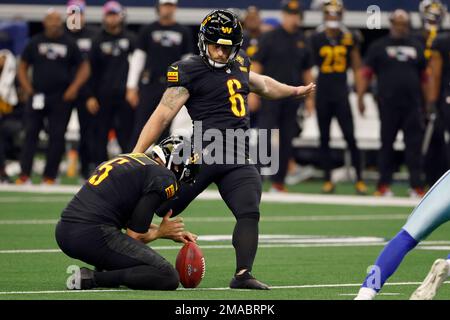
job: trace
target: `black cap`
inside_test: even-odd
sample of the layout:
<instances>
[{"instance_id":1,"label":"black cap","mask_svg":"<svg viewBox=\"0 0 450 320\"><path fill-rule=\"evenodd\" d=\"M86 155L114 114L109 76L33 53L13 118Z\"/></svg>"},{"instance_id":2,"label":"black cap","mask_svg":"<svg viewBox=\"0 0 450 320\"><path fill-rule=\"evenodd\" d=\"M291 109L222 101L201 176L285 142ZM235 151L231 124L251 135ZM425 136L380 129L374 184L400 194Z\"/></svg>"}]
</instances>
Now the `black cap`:
<instances>
[{"instance_id":1,"label":"black cap","mask_svg":"<svg viewBox=\"0 0 450 320\"><path fill-rule=\"evenodd\" d=\"M281 8L284 12L292 14L302 14L302 11L300 2L297 0L283 0L281 4Z\"/></svg>"}]
</instances>

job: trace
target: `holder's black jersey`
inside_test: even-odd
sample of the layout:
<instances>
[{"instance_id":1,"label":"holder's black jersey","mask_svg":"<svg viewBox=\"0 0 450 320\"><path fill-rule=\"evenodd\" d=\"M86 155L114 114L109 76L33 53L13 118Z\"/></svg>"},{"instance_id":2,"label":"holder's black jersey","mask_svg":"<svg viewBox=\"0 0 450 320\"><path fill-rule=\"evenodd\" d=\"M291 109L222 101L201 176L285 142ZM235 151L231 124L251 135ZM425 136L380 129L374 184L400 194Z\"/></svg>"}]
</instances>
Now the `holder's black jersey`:
<instances>
[{"instance_id":1,"label":"holder's black jersey","mask_svg":"<svg viewBox=\"0 0 450 320\"><path fill-rule=\"evenodd\" d=\"M162 202L173 197L179 188L175 176L171 171L155 162L144 154L124 154L103 163L97 167L94 173L69 203L62 213L62 220L72 222L93 223L111 225L121 228L127 227L132 213L140 199L147 194L157 194Z\"/></svg>"}]
</instances>

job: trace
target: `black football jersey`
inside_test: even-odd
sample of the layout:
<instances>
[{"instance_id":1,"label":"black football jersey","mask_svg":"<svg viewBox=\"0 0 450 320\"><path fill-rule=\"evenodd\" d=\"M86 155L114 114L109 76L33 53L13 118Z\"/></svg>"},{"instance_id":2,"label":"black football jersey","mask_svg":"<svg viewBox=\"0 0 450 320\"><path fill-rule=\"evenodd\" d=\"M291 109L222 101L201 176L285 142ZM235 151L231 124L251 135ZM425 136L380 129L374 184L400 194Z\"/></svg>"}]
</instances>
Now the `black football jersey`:
<instances>
[{"instance_id":1,"label":"black football jersey","mask_svg":"<svg viewBox=\"0 0 450 320\"><path fill-rule=\"evenodd\" d=\"M311 35L310 39L311 49L313 53L314 63L319 67L319 75L317 81L318 91L323 91L331 97L339 97L347 99L348 94L347 77L347 71L351 64L351 52L355 47L359 47L361 40L360 35L355 32L352 32L346 29L341 30L339 34L336 38L329 38L323 29L319 29Z\"/></svg>"},{"instance_id":2,"label":"black football jersey","mask_svg":"<svg viewBox=\"0 0 450 320\"><path fill-rule=\"evenodd\" d=\"M440 99L448 105L450 100L450 33L447 33L438 35L433 42L431 49L440 53L443 61L442 70L441 87L440 91L441 95Z\"/></svg>"},{"instance_id":3,"label":"black football jersey","mask_svg":"<svg viewBox=\"0 0 450 320\"><path fill-rule=\"evenodd\" d=\"M424 54L427 61L431 58L432 46L432 45L438 34L437 32L429 32L422 30L413 33L413 37L417 39L425 49Z\"/></svg>"},{"instance_id":4,"label":"black football jersey","mask_svg":"<svg viewBox=\"0 0 450 320\"><path fill-rule=\"evenodd\" d=\"M155 162L144 154L123 154L98 166L93 174L69 203L62 213L62 221L92 223L111 225L121 228L126 228L127 224L136 205L143 195L150 193L155 193L159 195L161 203L173 197L179 188L175 176L171 171Z\"/></svg>"},{"instance_id":5,"label":"black football jersey","mask_svg":"<svg viewBox=\"0 0 450 320\"><path fill-rule=\"evenodd\" d=\"M193 121L202 121L202 127L203 131L213 128L221 130L230 129L249 129L250 117L247 102L247 97L250 91L249 82L250 61L242 49L231 67L219 69L210 67L201 57L197 55L170 65L167 72L167 83L168 87L185 87L189 92L190 96L185 105Z\"/></svg>"},{"instance_id":6,"label":"black football jersey","mask_svg":"<svg viewBox=\"0 0 450 320\"><path fill-rule=\"evenodd\" d=\"M426 68L426 62L424 54L424 49L418 40L412 37L397 39L387 35L373 42L368 49L364 61L365 65L371 68L375 73L377 77L378 93L378 98L388 103L406 106L415 106L421 103L422 99L421 82L422 75Z\"/></svg>"}]
</instances>

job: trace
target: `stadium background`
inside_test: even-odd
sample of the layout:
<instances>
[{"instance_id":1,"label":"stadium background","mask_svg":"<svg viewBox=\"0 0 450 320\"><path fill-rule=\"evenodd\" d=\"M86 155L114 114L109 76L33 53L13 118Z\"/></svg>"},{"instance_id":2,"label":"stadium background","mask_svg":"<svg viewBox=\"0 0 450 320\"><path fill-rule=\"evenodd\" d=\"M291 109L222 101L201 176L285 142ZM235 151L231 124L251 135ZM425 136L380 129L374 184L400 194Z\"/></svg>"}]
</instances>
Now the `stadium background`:
<instances>
[{"instance_id":1,"label":"stadium background","mask_svg":"<svg viewBox=\"0 0 450 320\"><path fill-rule=\"evenodd\" d=\"M388 17L391 11L397 8L402 8L411 12L412 26L416 29L420 28L421 22L417 10L420 0L375 1L381 12L381 29L367 29L366 24L368 15L367 8L375 2L368 0L357 1L347 0L345 4L346 10L344 17L344 24L353 29L357 29L362 33L364 40L361 46L361 53L363 57L371 42L388 33L389 24ZM195 51L197 41L198 21L210 11L215 8L236 8L243 11L250 5L255 5L262 10L260 15L264 18L280 18L280 0L270 0L255 1L247 0L231 0L226 2L213 0L180 0L177 12L177 21L191 28ZM11 20L11 18L19 17L27 22L30 36L42 31L42 18L46 10L51 6L64 12L66 1L62 0L33 1L29 0L14 1L0 0L0 20ZM368 99L369 119L360 117L356 111L355 96L352 92L350 97L355 121L355 133L360 148L363 152L365 167L375 168L377 164L377 151L380 146L377 127L379 123L375 103L370 94ZM296 159L301 164L319 166L317 153L318 141L318 129L314 118L304 120L302 136L293 141L296 151ZM155 8L155 0L144 1L136 0L121 1L127 11L127 27L136 34L142 26L157 19ZM345 152L345 142L335 120L332 121L331 136L332 157L334 162L334 167L342 167L349 168L349 157ZM303 24L305 30L315 29L322 21L322 14L319 9L312 7L314 0L301 1L305 13ZM100 25L102 18L101 7L105 1L99 0L89 0L86 15L88 23ZM404 146L401 131L394 146L399 166L403 161L402 153ZM73 117L66 136L69 141L78 141L78 127ZM450 19L447 15L443 22L443 30L450 30ZM337 179L349 180L349 170L338 175ZM397 172L396 177L403 182L407 179L407 175ZM376 179L378 172L368 172L366 177L370 179ZM448 5L448 1L441 2Z\"/></svg>"}]
</instances>

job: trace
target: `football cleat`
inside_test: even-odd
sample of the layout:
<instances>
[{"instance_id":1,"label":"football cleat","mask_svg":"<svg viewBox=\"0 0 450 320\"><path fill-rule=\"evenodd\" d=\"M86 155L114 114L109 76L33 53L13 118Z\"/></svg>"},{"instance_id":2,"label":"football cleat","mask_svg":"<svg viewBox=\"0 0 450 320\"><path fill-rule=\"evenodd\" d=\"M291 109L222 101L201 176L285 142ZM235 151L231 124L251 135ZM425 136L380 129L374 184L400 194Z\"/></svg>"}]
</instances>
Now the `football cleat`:
<instances>
[{"instance_id":1,"label":"football cleat","mask_svg":"<svg viewBox=\"0 0 450 320\"><path fill-rule=\"evenodd\" d=\"M367 185L366 185L364 181L360 180L362 181L358 181L355 185L355 190L358 195L366 195L368 191Z\"/></svg>"},{"instance_id":2,"label":"football cleat","mask_svg":"<svg viewBox=\"0 0 450 320\"><path fill-rule=\"evenodd\" d=\"M55 185L57 184L57 180L52 178L44 177L42 180L41 184L44 185Z\"/></svg>"},{"instance_id":3,"label":"football cleat","mask_svg":"<svg viewBox=\"0 0 450 320\"><path fill-rule=\"evenodd\" d=\"M375 190L374 196L381 197L393 197L394 195L394 194L390 188L389 185L379 185L376 191Z\"/></svg>"},{"instance_id":4,"label":"football cleat","mask_svg":"<svg viewBox=\"0 0 450 320\"><path fill-rule=\"evenodd\" d=\"M322 189L322 193L328 194L333 193L334 193L335 189L335 183L334 185L331 181L327 181L323 184Z\"/></svg>"},{"instance_id":5,"label":"football cleat","mask_svg":"<svg viewBox=\"0 0 450 320\"><path fill-rule=\"evenodd\" d=\"M271 193L287 193L288 191L284 184L278 183L273 183L269 191Z\"/></svg>"},{"instance_id":6,"label":"football cleat","mask_svg":"<svg viewBox=\"0 0 450 320\"><path fill-rule=\"evenodd\" d=\"M427 276L422 283L411 296L409 300L432 300L435 296L439 288L442 284L447 278L449 274L450 267L446 260L442 259L437 259L433 264Z\"/></svg>"},{"instance_id":7,"label":"football cleat","mask_svg":"<svg viewBox=\"0 0 450 320\"><path fill-rule=\"evenodd\" d=\"M409 197L411 198L418 199L422 198L425 194L425 191L421 188L414 188L409 190Z\"/></svg>"},{"instance_id":8,"label":"football cleat","mask_svg":"<svg viewBox=\"0 0 450 320\"><path fill-rule=\"evenodd\" d=\"M11 184L12 182L12 181L8 175L4 172L2 173L0 173L0 184Z\"/></svg>"},{"instance_id":9,"label":"football cleat","mask_svg":"<svg viewBox=\"0 0 450 320\"><path fill-rule=\"evenodd\" d=\"M16 179L15 184L18 185L31 185L31 180L29 176L25 175L20 175L19 178Z\"/></svg>"},{"instance_id":10,"label":"football cleat","mask_svg":"<svg viewBox=\"0 0 450 320\"><path fill-rule=\"evenodd\" d=\"M86 290L91 289L95 287L94 275L94 271L84 267L77 269L72 275L71 275L67 281L66 285L68 290Z\"/></svg>"},{"instance_id":11,"label":"football cleat","mask_svg":"<svg viewBox=\"0 0 450 320\"><path fill-rule=\"evenodd\" d=\"M229 286L233 289L243 289L264 290L270 290L269 286L257 280L252 276L250 272L246 271L241 275L235 275L231 281Z\"/></svg>"}]
</instances>

